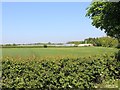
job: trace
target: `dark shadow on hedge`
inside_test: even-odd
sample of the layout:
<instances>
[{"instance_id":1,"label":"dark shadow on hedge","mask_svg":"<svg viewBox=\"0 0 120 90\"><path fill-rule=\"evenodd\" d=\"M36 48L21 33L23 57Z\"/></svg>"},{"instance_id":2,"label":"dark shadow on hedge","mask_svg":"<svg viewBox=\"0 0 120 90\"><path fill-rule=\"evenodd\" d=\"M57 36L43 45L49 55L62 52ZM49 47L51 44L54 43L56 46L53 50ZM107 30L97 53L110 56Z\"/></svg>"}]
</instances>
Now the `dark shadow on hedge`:
<instances>
[{"instance_id":1,"label":"dark shadow on hedge","mask_svg":"<svg viewBox=\"0 0 120 90\"><path fill-rule=\"evenodd\" d=\"M117 54L116 52L116 57L118 62L120 62L120 49Z\"/></svg>"}]
</instances>

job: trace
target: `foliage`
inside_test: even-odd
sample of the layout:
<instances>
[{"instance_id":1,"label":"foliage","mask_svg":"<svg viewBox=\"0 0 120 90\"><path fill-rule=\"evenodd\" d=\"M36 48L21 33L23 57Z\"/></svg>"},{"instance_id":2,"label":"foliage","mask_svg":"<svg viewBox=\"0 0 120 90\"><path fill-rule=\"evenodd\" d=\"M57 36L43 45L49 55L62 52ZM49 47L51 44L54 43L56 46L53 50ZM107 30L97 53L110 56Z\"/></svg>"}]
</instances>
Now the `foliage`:
<instances>
[{"instance_id":1,"label":"foliage","mask_svg":"<svg viewBox=\"0 0 120 90\"><path fill-rule=\"evenodd\" d=\"M47 45L45 43L44 48L47 48Z\"/></svg>"},{"instance_id":2,"label":"foliage","mask_svg":"<svg viewBox=\"0 0 120 90\"><path fill-rule=\"evenodd\" d=\"M71 89L86 88L94 88L96 84L100 84L101 83L105 80L108 81L109 79L113 79L112 80L120 78L119 74L120 72L120 67L119 69L120 62L118 62L114 55L106 55L106 54L102 56L87 57L74 59L66 58L67 59L54 60L44 60L40 61L34 60L28 60L18 61L11 58L7 58L3 59L2 64L2 88L37 88L47 90L64 89L68 89L73 88Z\"/></svg>"},{"instance_id":3,"label":"foliage","mask_svg":"<svg viewBox=\"0 0 120 90\"><path fill-rule=\"evenodd\" d=\"M109 37L110 36L117 38L119 41L120 43L120 1L118 2L104 2L100 1L102 2L98 1L100 2L92 2L90 6L88 7L86 16L90 17L92 20L92 25L96 27L96 28L100 28L101 30L105 30L105 31Z\"/></svg>"},{"instance_id":4,"label":"foliage","mask_svg":"<svg viewBox=\"0 0 120 90\"><path fill-rule=\"evenodd\" d=\"M109 47L117 47L118 43L118 40L114 38L110 37L107 36L107 37L91 38L88 38L83 41L72 41L67 43L70 44L74 44L78 45L81 44L90 43L94 45L94 46L98 46Z\"/></svg>"},{"instance_id":5,"label":"foliage","mask_svg":"<svg viewBox=\"0 0 120 90\"><path fill-rule=\"evenodd\" d=\"M82 41L69 41L71 42L67 42L67 44L76 44L74 45L84 44L86 42Z\"/></svg>"},{"instance_id":6,"label":"foliage","mask_svg":"<svg viewBox=\"0 0 120 90\"><path fill-rule=\"evenodd\" d=\"M96 46L110 47L116 47L118 44L118 40L114 38L108 37L102 37L98 38L89 38L84 40L87 41L89 43L91 43L95 45Z\"/></svg>"}]
</instances>

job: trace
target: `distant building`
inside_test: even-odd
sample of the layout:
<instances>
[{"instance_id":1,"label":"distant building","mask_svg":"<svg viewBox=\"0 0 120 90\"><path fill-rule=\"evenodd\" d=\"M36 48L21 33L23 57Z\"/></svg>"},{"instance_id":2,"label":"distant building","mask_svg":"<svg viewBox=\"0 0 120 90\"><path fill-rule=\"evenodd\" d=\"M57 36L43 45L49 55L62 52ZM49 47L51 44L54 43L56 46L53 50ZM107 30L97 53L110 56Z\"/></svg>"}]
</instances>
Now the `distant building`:
<instances>
[{"instance_id":1,"label":"distant building","mask_svg":"<svg viewBox=\"0 0 120 90\"><path fill-rule=\"evenodd\" d=\"M93 46L93 44L80 44L77 46Z\"/></svg>"}]
</instances>

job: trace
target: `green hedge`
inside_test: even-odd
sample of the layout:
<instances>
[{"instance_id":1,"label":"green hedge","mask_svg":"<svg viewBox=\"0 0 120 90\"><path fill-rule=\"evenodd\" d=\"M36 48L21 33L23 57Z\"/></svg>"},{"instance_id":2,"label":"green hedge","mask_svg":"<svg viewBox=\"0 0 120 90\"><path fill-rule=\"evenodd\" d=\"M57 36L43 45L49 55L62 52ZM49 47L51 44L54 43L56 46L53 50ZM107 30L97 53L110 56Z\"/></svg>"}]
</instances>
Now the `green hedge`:
<instances>
[{"instance_id":1,"label":"green hedge","mask_svg":"<svg viewBox=\"0 0 120 90\"><path fill-rule=\"evenodd\" d=\"M120 79L120 75L119 77L120 71L120 62L118 62L114 55L104 55L100 56L88 57L83 58L73 59L65 59L55 60L49 60L35 61L33 60L29 61L27 60L23 62L19 62L12 60L10 60L7 58L2 61L2 88L37 88L45 90L45 89L47 90L66 89L75 88L73 89L86 88L94 88L96 84L99 84L103 82L103 81L107 81L111 79L115 80L116 79Z\"/></svg>"}]
</instances>

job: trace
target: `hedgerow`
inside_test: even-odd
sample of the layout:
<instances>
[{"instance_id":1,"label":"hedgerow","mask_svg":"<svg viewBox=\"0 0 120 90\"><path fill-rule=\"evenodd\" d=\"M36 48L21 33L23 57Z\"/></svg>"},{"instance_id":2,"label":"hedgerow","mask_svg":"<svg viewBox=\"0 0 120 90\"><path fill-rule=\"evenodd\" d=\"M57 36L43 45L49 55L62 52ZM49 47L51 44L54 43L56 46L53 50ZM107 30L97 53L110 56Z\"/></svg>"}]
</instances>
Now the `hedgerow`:
<instances>
[{"instance_id":1,"label":"hedgerow","mask_svg":"<svg viewBox=\"0 0 120 90\"><path fill-rule=\"evenodd\" d=\"M23 89L31 88L47 90L66 89L71 89L69 88L76 89L82 88L86 89L90 88L94 88L96 84L99 84L103 82L103 81L107 81L111 79L115 80L116 79L120 79L120 62L116 59L115 55L105 55L107 54L100 56L94 56L82 58L72 59L69 58L57 60L41 60L43 61L32 60L30 61L26 60L23 62L18 62L7 58L2 61L2 87L3 89L8 88L15 88L13 89L20 88L25 88Z\"/></svg>"}]
</instances>

